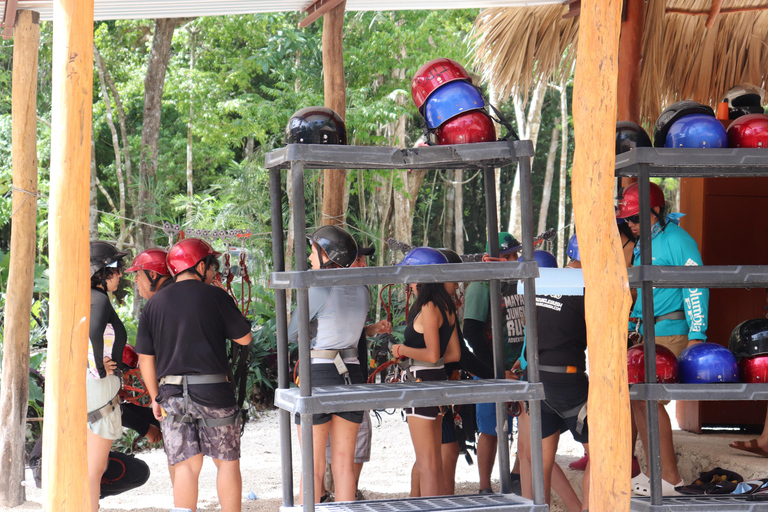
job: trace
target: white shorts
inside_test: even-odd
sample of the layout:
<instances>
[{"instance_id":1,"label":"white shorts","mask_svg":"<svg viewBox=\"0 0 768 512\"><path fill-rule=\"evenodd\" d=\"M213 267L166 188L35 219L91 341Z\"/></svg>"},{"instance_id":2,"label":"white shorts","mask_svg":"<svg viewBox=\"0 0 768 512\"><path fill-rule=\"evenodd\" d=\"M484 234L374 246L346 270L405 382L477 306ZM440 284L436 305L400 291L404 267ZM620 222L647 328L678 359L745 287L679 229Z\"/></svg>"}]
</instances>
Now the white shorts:
<instances>
[{"instance_id":1,"label":"white shorts","mask_svg":"<svg viewBox=\"0 0 768 512\"><path fill-rule=\"evenodd\" d=\"M115 375L108 375L102 379L96 379L87 371L86 382L87 406L88 413L92 412L99 409L110 402L120 390L121 384L120 379ZM103 438L111 440L116 440L122 437L122 432L121 409L118 407L108 415L100 419L94 423L88 423L88 428L95 434Z\"/></svg>"}]
</instances>

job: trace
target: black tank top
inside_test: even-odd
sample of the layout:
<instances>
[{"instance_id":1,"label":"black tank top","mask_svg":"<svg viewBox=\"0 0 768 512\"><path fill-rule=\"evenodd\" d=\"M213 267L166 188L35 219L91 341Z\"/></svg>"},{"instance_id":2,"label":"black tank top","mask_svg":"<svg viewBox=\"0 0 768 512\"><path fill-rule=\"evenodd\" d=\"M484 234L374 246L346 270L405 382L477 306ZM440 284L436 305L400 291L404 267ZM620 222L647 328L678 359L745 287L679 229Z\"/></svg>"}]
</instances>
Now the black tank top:
<instances>
[{"instance_id":1,"label":"black tank top","mask_svg":"<svg viewBox=\"0 0 768 512\"><path fill-rule=\"evenodd\" d=\"M416 317L413 315L414 321L408 324L404 332L404 345L411 348L421 349L426 348L424 334L416 331L413 326ZM447 349L448 344L455 328L455 322L453 325L449 324L448 318L446 312L439 308L442 315L443 322L439 329L440 357L443 357Z\"/></svg>"}]
</instances>

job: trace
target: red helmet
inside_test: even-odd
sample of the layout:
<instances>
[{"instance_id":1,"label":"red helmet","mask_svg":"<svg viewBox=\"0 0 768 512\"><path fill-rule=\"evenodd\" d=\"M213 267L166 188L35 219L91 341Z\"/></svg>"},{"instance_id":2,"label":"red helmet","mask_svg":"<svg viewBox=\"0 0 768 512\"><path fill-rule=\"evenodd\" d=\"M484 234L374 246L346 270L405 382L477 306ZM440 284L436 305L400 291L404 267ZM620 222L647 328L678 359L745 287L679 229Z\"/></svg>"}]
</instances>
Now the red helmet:
<instances>
[{"instance_id":1,"label":"red helmet","mask_svg":"<svg viewBox=\"0 0 768 512\"><path fill-rule=\"evenodd\" d=\"M412 80L411 85L412 98L419 110L421 110L429 95L435 90L441 86L452 81L459 80L465 80L471 83L472 81L468 73L462 65L452 59L444 58L438 58L430 61L421 66L417 71Z\"/></svg>"},{"instance_id":2,"label":"red helmet","mask_svg":"<svg viewBox=\"0 0 768 512\"><path fill-rule=\"evenodd\" d=\"M172 276L175 276L184 271L194 266L204 258L209 255L219 256L221 253L215 251L208 243L201 239L195 238L186 238L172 246L167 255L167 264Z\"/></svg>"},{"instance_id":3,"label":"red helmet","mask_svg":"<svg viewBox=\"0 0 768 512\"><path fill-rule=\"evenodd\" d=\"M148 249L137 255L132 264L125 272L136 272L140 270L144 270L153 271L161 275L171 275L166 263L167 251L157 248Z\"/></svg>"},{"instance_id":4,"label":"red helmet","mask_svg":"<svg viewBox=\"0 0 768 512\"><path fill-rule=\"evenodd\" d=\"M678 362L676 357L667 347L656 344L656 361L657 383L674 383L678 381ZM644 350L645 345L637 345L627 350L628 376L628 380L629 384L645 383L645 373Z\"/></svg>"},{"instance_id":5,"label":"red helmet","mask_svg":"<svg viewBox=\"0 0 768 512\"><path fill-rule=\"evenodd\" d=\"M768 115L762 114L747 114L739 117L731 123L727 131L729 148L768 148Z\"/></svg>"},{"instance_id":6,"label":"red helmet","mask_svg":"<svg viewBox=\"0 0 768 512\"><path fill-rule=\"evenodd\" d=\"M482 142L496 142L496 137L495 126L489 115L483 110L476 110L461 114L448 121L439 127L434 131L436 140L438 145L460 144Z\"/></svg>"},{"instance_id":7,"label":"red helmet","mask_svg":"<svg viewBox=\"0 0 768 512\"><path fill-rule=\"evenodd\" d=\"M133 368L137 368L139 363L139 357L137 353L134 348L130 345L126 344L123 351L122 359L123 363Z\"/></svg>"},{"instance_id":8,"label":"red helmet","mask_svg":"<svg viewBox=\"0 0 768 512\"><path fill-rule=\"evenodd\" d=\"M757 357L746 358L742 358L738 365L739 367L740 381L746 383L759 383L764 384L768 382L768 356L755 356Z\"/></svg>"},{"instance_id":9,"label":"red helmet","mask_svg":"<svg viewBox=\"0 0 768 512\"><path fill-rule=\"evenodd\" d=\"M639 198L639 188L637 183L633 183L626 188L618 202L618 208L616 214L616 218L625 218L639 214L640 209ZM661 208L665 206L665 200L663 190L656 184L650 182L650 208Z\"/></svg>"}]
</instances>

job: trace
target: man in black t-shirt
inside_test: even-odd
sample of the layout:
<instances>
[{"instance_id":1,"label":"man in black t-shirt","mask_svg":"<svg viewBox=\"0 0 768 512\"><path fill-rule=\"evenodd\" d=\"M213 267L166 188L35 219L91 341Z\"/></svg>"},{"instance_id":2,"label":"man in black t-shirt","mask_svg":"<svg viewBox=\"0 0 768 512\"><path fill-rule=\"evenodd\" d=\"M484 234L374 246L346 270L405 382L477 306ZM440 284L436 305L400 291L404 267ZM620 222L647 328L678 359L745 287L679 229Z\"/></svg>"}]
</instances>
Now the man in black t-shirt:
<instances>
[{"instance_id":1,"label":"man in black t-shirt","mask_svg":"<svg viewBox=\"0 0 768 512\"><path fill-rule=\"evenodd\" d=\"M250 325L224 290L211 285L218 266L217 253L203 240L191 238L177 243L168 252L167 263L176 280L174 285L158 291L148 302L141 314L136 344L142 375L152 400L152 408L156 418L161 421L166 454L175 471L173 491L175 507L195 510L197 506L198 480L204 455L212 456L217 468L217 490L223 512L240 512L242 485L239 462L240 452L240 430L237 419L239 414L233 385L226 376L230 373L226 342L228 338L241 345L248 345L251 340Z\"/></svg>"}]
</instances>

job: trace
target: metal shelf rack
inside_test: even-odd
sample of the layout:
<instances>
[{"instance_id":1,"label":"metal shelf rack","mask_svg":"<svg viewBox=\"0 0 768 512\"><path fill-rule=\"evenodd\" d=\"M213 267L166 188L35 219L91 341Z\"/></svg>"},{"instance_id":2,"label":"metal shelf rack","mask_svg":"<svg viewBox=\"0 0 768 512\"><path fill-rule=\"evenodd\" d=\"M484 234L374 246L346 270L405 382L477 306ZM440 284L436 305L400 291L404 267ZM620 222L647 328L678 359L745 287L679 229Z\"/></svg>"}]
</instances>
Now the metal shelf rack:
<instances>
[{"instance_id":1,"label":"metal shelf rack","mask_svg":"<svg viewBox=\"0 0 768 512\"><path fill-rule=\"evenodd\" d=\"M535 287L538 268L533 259L533 221L530 160L534 153L531 141L500 141L487 143L401 149L397 148L291 144L266 155L266 166L270 171L270 184L274 269L269 282L275 293L278 357L278 387L274 404L280 408L280 431L284 510L301 509L311 512L316 508L337 511L399 510L404 511L545 511L541 446L540 401L544 395L538 374ZM529 361L528 382L506 381L504 375L501 310L491 307L495 379L481 381L312 387L310 372L308 300L308 288L312 286L342 286L421 282L490 281L491 303L501 303L500 284L501 279L522 279L525 284L525 307ZM303 507L294 507L291 453L291 414L300 414L302 424L310 424L312 413L424 405L496 402L497 431L507 436L506 403L510 400L530 400L533 475L533 501L511 495L508 443L500 443L498 448L501 495L456 496L373 502L314 504L312 444L312 428L301 429L303 490ZM306 270L306 218L304 208L304 169L453 169L482 170L484 174L489 247L492 255L497 255L498 248L494 169L516 163L520 165L524 263L468 263L406 267ZM300 373L302 377L299 388L290 388L288 366L286 292L288 288L297 290ZM281 172L289 168L293 193L296 270L286 273L283 234Z\"/></svg>"},{"instance_id":2,"label":"metal shelf rack","mask_svg":"<svg viewBox=\"0 0 768 512\"><path fill-rule=\"evenodd\" d=\"M657 402L661 400L752 400L768 398L768 384L656 384L653 288L687 288L698 286L709 288L768 287L768 266L705 266L699 267L653 266L650 230L643 226L640 239L641 265L628 270L630 285L641 289L638 299L643 301L643 320L646 349L645 365L646 383L630 385L630 399L648 401L648 430L651 488L651 498L631 498L631 510L639 512L736 511L768 511L768 500L758 500L756 496L700 496L662 497L660 451ZM768 176L768 151L761 149L705 149L638 148L616 156L616 177L638 177L641 223L650 218L650 177L743 177Z\"/></svg>"}]
</instances>

